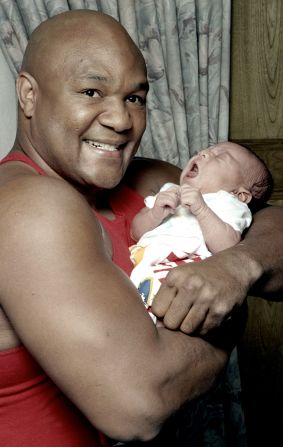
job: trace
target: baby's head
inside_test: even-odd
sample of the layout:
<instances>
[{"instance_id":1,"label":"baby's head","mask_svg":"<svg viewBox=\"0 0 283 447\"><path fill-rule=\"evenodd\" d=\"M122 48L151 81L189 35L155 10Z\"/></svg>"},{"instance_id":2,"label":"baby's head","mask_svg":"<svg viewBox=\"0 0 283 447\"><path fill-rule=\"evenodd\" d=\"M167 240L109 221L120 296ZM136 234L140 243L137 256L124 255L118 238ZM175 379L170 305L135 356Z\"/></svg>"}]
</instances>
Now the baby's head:
<instances>
[{"instance_id":1,"label":"baby's head","mask_svg":"<svg viewBox=\"0 0 283 447\"><path fill-rule=\"evenodd\" d=\"M255 154L247 148L231 142L226 142L217 144L201 151L190 159L188 163L182 172L180 180L180 184L188 184L198 189L203 193L216 192L220 190L224 190L237 196L240 201L248 203L253 199L257 202L265 202L269 197L271 193L273 184L271 175L263 161Z\"/></svg>"}]
</instances>

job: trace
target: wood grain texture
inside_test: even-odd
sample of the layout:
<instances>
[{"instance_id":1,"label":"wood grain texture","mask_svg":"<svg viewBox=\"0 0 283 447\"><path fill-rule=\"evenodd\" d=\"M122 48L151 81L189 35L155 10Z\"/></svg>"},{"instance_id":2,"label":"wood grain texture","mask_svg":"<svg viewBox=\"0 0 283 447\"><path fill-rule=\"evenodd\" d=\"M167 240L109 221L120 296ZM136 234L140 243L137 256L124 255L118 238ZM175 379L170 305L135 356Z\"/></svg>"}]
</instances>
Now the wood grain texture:
<instances>
[{"instance_id":1,"label":"wood grain texture","mask_svg":"<svg viewBox=\"0 0 283 447\"><path fill-rule=\"evenodd\" d=\"M252 150L259 156L264 160L273 176L274 184L274 189L271 197L270 204L283 205L283 139L261 139L263 140L255 139L256 140L248 139L231 139L235 142L248 148Z\"/></svg>"},{"instance_id":2,"label":"wood grain texture","mask_svg":"<svg viewBox=\"0 0 283 447\"><path fill-rule=\"evenodd\" d=\"M283 390L283 302L268 302L258 297L248 297L248 321L244 336L238 348L243 394L243 402L245 413L248 442L248 446L276 446L282 445L283 408L282 404Z\"/></svg>"},{"instance_id":3,"label":"wood grain texture","mask_svg":"<svg viewBox=\"0 0 283 447\"><path fill-rule=\"evenodd\" d=\"M283 138L283 11L283 0L233 0L232 4L231 69L231 99L230 122L230 138L245 139L254 139Z\"/></svg>"},{"instance_id":4,"label":"wood grain texture","mask_svg":"<svg viewBox=\"0 0 283 447\"><path fill-rule=\"evenodd\" d=\"M231 61L230 129L229 139L250 148L266 162L273 176L274 182L274 190L270 203L283 206L283 0L232 0ZM265 447L282 445L283 409L282 403L283 395L283 295L280 302L269 302L257 297L248 297L248 317L247 326L242 340L238 348L248 440L248 446Z\"/></svg>"}]
</instances>

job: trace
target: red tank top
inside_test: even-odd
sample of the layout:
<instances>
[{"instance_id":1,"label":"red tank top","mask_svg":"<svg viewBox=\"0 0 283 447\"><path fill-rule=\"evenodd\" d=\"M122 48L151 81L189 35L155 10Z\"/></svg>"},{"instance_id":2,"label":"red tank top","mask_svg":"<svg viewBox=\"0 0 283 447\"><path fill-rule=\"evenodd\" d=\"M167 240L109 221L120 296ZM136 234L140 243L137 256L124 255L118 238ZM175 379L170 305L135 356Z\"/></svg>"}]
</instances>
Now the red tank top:
<instances>
[{"instance_id":1,"label":"red tank top","mask_svg":"<svg viewBox=\"0 0 283 447\"><path fill-rule=\"evenodd\" d=\"M48 377L25 348L21 347L0 352L0 447L104 447L110 445L105 437L94 428L82 414L56 386ZM129 274L132 268L130 260L128 247L135 242L130 237L129 229L132 218L143 206L143 198L134 191L125 186L119 186L111 196L110 206L115 215L115 219L111 221L96 212L95 213L109 235L113 248L113 261ZM41 175L47 174L24 154L15 152L3 159L0 164L12 161L20 161L31 166Z\"/></svg>"}]
</instances>

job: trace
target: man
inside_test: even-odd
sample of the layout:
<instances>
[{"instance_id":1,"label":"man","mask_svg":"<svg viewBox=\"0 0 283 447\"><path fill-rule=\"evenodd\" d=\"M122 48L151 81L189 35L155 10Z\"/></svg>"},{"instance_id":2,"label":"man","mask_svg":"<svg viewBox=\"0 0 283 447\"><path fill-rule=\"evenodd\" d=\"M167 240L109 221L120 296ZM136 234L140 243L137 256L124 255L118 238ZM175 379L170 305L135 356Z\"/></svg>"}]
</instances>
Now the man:
<instances>
[{"instance_id":1,"label":"man","mask_svg":"<svg viewBox=\"0 0 283 447\"><path fill-rule=\"evenodd\" d=\"M0 168L1 238L1 366L4 395L2 402L0 444L12 446L93 446L107 445L107 441L97 430L112 438L126 441L135 439L148 440L156 436L165 420L185 402L207 391L214 383L225 365L233 342L233 332L220 343L214 338L213 343L161 327L155 327L145 310L137 292L124 273L130 271L128 252L130 219L142 205L141 195L147 195L152 176L159 176L161 181L177 181L180 170L164 163L137 160L130 165L125 180L121 180L138 147L145 125L145 102L147 89L146 68L141 54L122 27L111 17L85 10L61 14L43 23L31 36L17 83L19 102L18 130L13 150ZM159 295L191 293L237 295L242 303L250 287L261 278L265 279L265 291L276 291L281 285L279 252L276 260L270 254L270 246L280 243L280 210L262 210L244 243L191 268L177 268L169 276ZM258 237L262 235L262 244L258 248Z\"/></svg>"}]
</instances>

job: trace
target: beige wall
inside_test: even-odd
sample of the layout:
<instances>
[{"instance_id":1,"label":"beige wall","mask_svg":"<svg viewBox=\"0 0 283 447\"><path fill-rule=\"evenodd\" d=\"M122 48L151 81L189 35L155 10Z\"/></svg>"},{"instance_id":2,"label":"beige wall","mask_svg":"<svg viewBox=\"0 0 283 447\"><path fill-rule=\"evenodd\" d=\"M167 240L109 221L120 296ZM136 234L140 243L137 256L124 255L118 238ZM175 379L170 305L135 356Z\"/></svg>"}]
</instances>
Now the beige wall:
<instances>
[{"instance_id":1,"label":"beige wall","mask_svg":"<svg viewBox=\"0 0 283 447\"><path fill-rule=\"evenodd\" d=\"M16 132L16 103L15 82L11 72L0 47L0 117L0 159L9 151L13 144Z\"/></svg>"}]
</instances>

